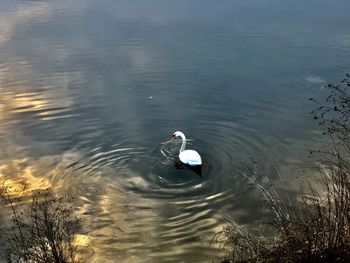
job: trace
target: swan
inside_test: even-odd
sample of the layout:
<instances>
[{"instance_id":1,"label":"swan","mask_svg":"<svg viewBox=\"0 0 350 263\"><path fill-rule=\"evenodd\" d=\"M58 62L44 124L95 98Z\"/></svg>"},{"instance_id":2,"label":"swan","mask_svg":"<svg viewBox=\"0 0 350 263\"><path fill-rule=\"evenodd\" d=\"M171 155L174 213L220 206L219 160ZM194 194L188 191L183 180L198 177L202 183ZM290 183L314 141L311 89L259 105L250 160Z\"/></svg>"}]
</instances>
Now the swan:
<instances>
[{"instance_id":1,"label":"swan","mask_svg":"<svg viewBox=\"0 0 350 263\"><path fill-rule=\"evenodd\" d=\"M182 163L187 165L195 167L196 166L201 166L202 164L202 162L201 157L197 151L193 150L185 150L186 142L186 138L183 132L179 131L175 131L172 136L172 140L173 140L177 137L181 137L182 139L182 143L179 154L179 158Z\"/></svg>"}]
</instances>

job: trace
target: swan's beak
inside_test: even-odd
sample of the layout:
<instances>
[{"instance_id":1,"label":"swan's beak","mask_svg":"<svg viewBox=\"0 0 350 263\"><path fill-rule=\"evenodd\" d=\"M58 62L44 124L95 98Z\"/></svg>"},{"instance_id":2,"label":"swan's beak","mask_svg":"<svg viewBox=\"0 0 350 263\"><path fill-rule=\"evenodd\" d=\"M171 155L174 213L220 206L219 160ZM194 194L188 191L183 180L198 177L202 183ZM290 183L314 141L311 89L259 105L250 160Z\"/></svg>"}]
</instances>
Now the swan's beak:
<instances>
[{"instance_id":1,"label":"swan's beak","mask_svg":"<svg viewBox=\"0 0 350 263\"><path fill-rule=\"evenodd\" d=\"M171 138L171 140L173 140L177 137L173 134Z\"/></svg>"}]
</instances>

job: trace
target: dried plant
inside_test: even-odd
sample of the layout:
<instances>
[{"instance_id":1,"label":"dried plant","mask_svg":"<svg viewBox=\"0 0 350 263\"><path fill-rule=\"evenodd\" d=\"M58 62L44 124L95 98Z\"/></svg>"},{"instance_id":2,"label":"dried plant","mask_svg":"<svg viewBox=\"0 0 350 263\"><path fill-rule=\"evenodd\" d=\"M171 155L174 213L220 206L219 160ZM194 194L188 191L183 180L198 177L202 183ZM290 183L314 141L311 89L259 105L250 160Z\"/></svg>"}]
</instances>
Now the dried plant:
<instances>
[{"instance_id":1,"label":"dried plant","mask_svg":"<svg viewBox=\"0 0 350 263\"><path fill-rule=\"evenodd\" d=\"M74 237L81 229L82 225L81 220L75 216L73 209L67 197L57 199L52 196L48 190L31 192L31 199L23 203L22 197L14 197L16 194L10 194L10 189L4 185L1 190L1 197L4 205L11 210L12 216L10 226L3 228L1 232L1 243L0 254L3 261L8 262L27 262L46 263L50 262L61 263L72 263L79 262L76 255L76 246L74 243Z\"/></svg>"},{"instance_id":2,"label":"dried plant","mask_svg":"<svg viewBox=\"0 0 350 263\"><path fill-rule=\"evenodd\" d=\"M328 135L331 139L335 140L335 143L343 147L346 147L349 151L350 141L350 91L349 93L350 85L350 74L346 74L344 79L339 83L330 83L325 86L329 93L325 101L319 101L313 98L308 99L319 105L318 107L311 112L314 120L318 121L320 126L323 131L323 134Z\"/></svg>"},{"instance_id":3,"label":"dried plant","mask_svg":"<svg viewBox=\"0 0 350 263\"><path fill-rule=\"evenodd\" d=\"M348 74L340 84L329 84L327 87L330 93L325 102L321 103L313 99L310 99L319 104L318 108L312 112L314 119L318 120L321 128L324 129L324 135L328 136L331 142L326 151L311 151L311 156L317 160L317 165L313 169L318 172L318 177L308 181L308 187L300 192L301 202L293 205L287 197L287 203L279 196L267 177L256 162L237 173L249 179L261 193L269 209L272 213L272 220L275 231L274 236L270 238L263 236L253 236L244 228L231 219L227 227L217 234L214 239L230 252L223 262L314 262L350 262L350 122L350 75Z\"/></svg>"}]
</instances>

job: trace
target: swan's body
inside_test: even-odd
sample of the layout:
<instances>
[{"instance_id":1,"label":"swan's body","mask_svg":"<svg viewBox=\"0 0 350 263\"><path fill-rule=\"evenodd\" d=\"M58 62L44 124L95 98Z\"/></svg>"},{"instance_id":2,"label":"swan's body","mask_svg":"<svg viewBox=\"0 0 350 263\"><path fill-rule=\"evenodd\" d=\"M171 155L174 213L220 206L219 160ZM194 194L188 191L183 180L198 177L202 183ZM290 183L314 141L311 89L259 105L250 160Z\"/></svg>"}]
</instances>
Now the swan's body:
<instances>
[{"instance_id":1,"label":"swan's body","mask_svg":"<svg viewBox=\"0 0 350 263\"><path fill-rule=\"evenodd\" d=\"M202 165L202 162L201 157L197 151L193 150L185 150L186 143L186 139L185 135L181 132L179 131L177 131L173 134L172 139L174 139L177 137L181 137L182 139L182 143L179 154L179 158L181 162L187 165L192 166L198 166Z\"/></svg>"}]
</instances>

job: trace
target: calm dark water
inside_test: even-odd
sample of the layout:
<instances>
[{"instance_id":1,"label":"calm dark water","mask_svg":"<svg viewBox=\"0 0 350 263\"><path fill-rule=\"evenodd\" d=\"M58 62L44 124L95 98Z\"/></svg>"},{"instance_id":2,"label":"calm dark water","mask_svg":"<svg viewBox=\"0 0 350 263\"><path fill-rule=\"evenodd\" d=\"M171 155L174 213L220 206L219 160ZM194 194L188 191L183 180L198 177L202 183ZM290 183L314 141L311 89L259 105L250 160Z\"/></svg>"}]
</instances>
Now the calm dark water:
<instances>
[{"instance_id":1,"label":"calm dark water","mask_svg":"<svg viewBox=\"0 0 350 263\"><path fill-rule=\"evenodd\" d=\"M198 262L209 261L219 252L208 245L214 233L222 229L228 215L251 227L265 216L262 197L233 171L251 156L266 166L275 164L288 183L288 190L292 192L296 183L289 169L306 165L307 150L318 144L322 136L308 115L311 108L308 97L323 97L322 88L326 82L341 79L350 67L350 2L346 0L332 1L320 0L300 1L254 0L250 1L226 0L219 1L115 0L10 1L1 0L0 8L0 176L12 184L25 183L30 189L51 187L57 194L69 193L76 197L77 212L85 218L85 230L79 238L84 258L91 262ZM174 168L173 158L181 144L168 142L175 130L182 130L190 140L188 145L200 152L204 161L202 178L190 171Z\"/></svg>"}]
</instances>

